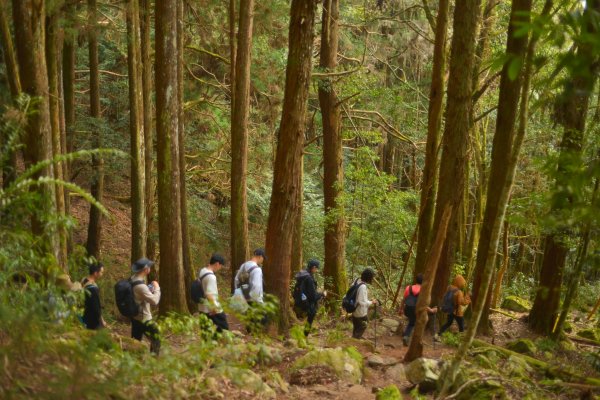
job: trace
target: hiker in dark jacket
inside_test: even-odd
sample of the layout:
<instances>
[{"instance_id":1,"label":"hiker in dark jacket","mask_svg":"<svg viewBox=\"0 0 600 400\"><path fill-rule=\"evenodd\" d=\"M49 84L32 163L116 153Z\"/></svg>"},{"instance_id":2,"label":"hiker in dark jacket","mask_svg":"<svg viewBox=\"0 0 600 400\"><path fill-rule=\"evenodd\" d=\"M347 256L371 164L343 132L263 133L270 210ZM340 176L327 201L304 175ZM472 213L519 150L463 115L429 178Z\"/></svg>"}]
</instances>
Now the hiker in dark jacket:
<instances>
[{"instance_id":1,"label":"hiker in dark jacket","mask_svg":"<svg viewBox=\"0 0 600 400\"><path fill-rule=\"evenodd\" d=\"M102 263L96 262L88 264L88 269L89 275L83 279L81 283L85 291L84 313L82 319L87 329L93 330L100 329L106 326L106 324L102 316L101 308L100 293L97 281L103 275L104 269Z\"/></svg>"},{"instance_id":2,"label":"hiker in dark jacket","mask_svg":"<svg viewBox=\"0 0 600 400\"><path fill-rule=\"evenodd\" d=\"M407 326L403 334L403 342L406 347L408 345L412 332L416 324L417 314L416 307L423 280L423 274L418 274L415 280L415 284L407 286L404 292L401 308L409 321ZM427 307L427 313L437 313L437 307L432 308Z\"/></svg>"},{"instance_id":3,"label":"hiker in dark jacket","mask_svg":"<svg viewBox=\"0 0 600 400\"><path fill-rule=\"evenodd\" d=\"M320 266L319 260L311 259L308 263L306 269L301 271L296 274L296 286L295 293L297 290L298 294L294 299L295 301L295 308L296 314L299 318L303 318L305 313L307 318L307 322L304 329L305 336L308 336L312 328L312 324L316 315L319 301L320 300L327 295L327 292L319 293L316 288L316 284L314 276Z\"/></svg>"}]
</instances>

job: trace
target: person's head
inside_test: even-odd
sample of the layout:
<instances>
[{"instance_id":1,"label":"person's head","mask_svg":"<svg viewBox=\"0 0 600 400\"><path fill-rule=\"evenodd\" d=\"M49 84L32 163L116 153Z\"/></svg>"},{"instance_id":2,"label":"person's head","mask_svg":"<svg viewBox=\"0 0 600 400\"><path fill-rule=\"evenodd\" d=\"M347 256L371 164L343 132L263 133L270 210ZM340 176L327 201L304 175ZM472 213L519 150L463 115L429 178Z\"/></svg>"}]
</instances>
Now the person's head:
<instances>
[{"instance_id":1,"label":"person's head","mask_svg":"<svg viewBox=\"0 0 600 400\"><path fill-rule=\"evenodd\" d=\"M423 280L423 275L424 274L421 273L417 274L417 275L415 279L416 284L422 284Z\"/></svg>"},{"instance_id":2,"label":"person's head","mask_svg":"<svg viewBox=\"0 0 600 400\"><path fill-rule=\"evenodd\" d=\"M456 275L454 279L453 280L452 285L460 289L464 289L466 285L466 281L464 277L461 275Z\"/></svg>"},{"instance_id":3,"label":"person's head","mask_svg":"<svg viewBox=\"0 0 600 400\"><path fill-rule=\"evenodd\" d=\"M366 283L372 283L373 279L374 279L375 273L371 268L366 268L361 274L361 281L365 282Z\"/></svg>"},{"instance_id":4,"label":"person's head","mask_svg":"<svg viewBox=\"0 0 600 400\"><path fill-rule=\"evenodd\" d=\"M267 258L265 252L266 251L262 248L258 248L254 250L252 259L259 265L262 265L263 263Z\"/></svg>"},{"instance_id":5,"label":"person's head","mask_svg":"<svg viewBox=\"0 0 600 400\"><path fill-rule=\"evenodd\" d=\"M223 256L217 253L214 253L211 257L209 263L209 267L215 272L220 270L225 264L225 260Z\"/></svg>"},{"instance_id":6,"label":"person's head","mask_svg":"<svg viewBox=\"0 0 600 400\"><path fill-rule=\"evenodd\" d=\"M154 264L154 262L146 258L140 258L132 264L132 272L136 274L141 274L146 276L150 274L151 268Z\"/></svg>"},{"instance_id":7,"label":"person's head","mask_svg":"<svg viewBox=\"0 0 600 400\"><path fill-rule=\"evenodd\" d=\"M104 270L103 264L100 262L92 262L88 264L88 268L89 276L96 280L100 278L103 274Z\"/></svg>"},{"instance_id":8,"label":"person's head","mask_svg":"<svg viewBox=\"0 0 600 400\"><path fill-rule=\"evenodd\" d=\"M306 270L310 273L313 274L318 270L320 266L320 262L319 261L315 259L312 259L308 261Z\"/></svg>"}]
</instances>

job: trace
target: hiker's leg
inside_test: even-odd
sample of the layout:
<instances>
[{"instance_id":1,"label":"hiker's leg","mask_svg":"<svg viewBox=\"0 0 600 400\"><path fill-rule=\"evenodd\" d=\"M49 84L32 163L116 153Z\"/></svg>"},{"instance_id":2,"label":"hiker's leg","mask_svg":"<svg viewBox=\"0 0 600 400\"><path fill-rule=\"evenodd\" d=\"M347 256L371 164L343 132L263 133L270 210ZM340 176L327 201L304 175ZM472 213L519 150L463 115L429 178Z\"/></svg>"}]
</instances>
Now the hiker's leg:
<instances>
[{"instance_id":1,"label":"hiker's leg","mask_svg":"<svg viewBox=\"0 0 600 400\"><path fill-rule=\"evenodd\" d=\"M210 318L217 328L217 332L221 332L224 330L229 330L229 328L227 318L225 313L220 313L216 314L207 316Z\"/></svg>"},{"instance_id":2,"label":"hiker's leg","mask_svg":"<svg viewBox=\"0 0 600 400\"><path fill-rule=\"evenodd\" d=\"M308 336L312 328L312 324L315 318L316 314L316 310L314 309L309 309L307 313L307 321L305 325L304 332L305 336Z\"/></svg>"},{"instance_id":3,"label":"hiker's leg","mask_svg":"<svg viewBox=\"0 0 600 400\"><path fill-rule=\"evenodd\" d=\"M160 339L160 335L158 326L155 321L149 320L144 323L145 331L145 335L149 338L151 343L150 350L153 353L157 355L159 354L161 344Z\"/></svg>"},{"instance_id":4,"label":"hiker's leg","mask_svg":"<svg viewBox=\"0 0 600 400\"><path fill-rule=\"evenodd\" d=\"M416 307L410 307L406 306L404 311L409 321L407 326L404 331L403 336L405 338L409 338L411 335L414 328L416 324Z\"/></svg>"},{"instance_id":5,"label":"hiker's leg","mask_svg":"<svg viewBox=\"0 0 600 400\"><path fill-rule=\"evenodd\" d=\"M132 324L131 337L139 341L141 341L144 333L145 328L143 323L135 319L131 319Z\"/></svg>"},{"instance_id":6,"label":"hiker's leg","mask_svg":"<svg viewBox=\"0 0 600 400\"><path fill-rule=\"evenodd\" d=\"M355 318L357 317L352 317L353 327L353 332L352 337L358 339L362 338L363 335L366 330L368 322L367 321L367 317Z\"/></svg>"},{"instance_id":7,"label":"hiker's leg","mask_svg":"<svg viewBox=\"0 0 600 400\"><path fill-rule=\"evenodd\" d=\"M447 314L447 321L441 328L439 332L439 335L443 334L452 324L454 319L454 314Z\"/></svg>"},{"instance_id":8,"label":"hiker's leg","mask_svg":"<svg viewBox=\"0 0 600 400\"><path fill-rule=\"evenodd\" d=\"M457 322L459 328L459 332L464 332L464 317L462 316L455 316L455 318Z\"/></svg>"}]
</instances>

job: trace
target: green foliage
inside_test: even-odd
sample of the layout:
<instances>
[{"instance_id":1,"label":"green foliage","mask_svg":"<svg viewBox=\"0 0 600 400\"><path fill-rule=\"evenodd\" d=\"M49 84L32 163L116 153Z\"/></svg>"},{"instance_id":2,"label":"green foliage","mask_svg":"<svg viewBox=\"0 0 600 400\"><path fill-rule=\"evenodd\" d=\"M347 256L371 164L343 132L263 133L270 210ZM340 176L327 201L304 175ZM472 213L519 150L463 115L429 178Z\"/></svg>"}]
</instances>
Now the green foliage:
<instances>
[{"instance_id":1,"label":"green foliage","mask_svg":"<svg viewBox=\"0 0 600 400\"><path fill-rule=\"evenodd\" d=\"M527 299L532 299L535 293L535 281L533 277L524 274L520 272L516 274L514 279L510 280L503 290L503 296L514 296Z\"/></svg>"},{"instance_id":2,"label":"green foliage","mask_svg":"<svg viewBox=\"0 0 600 400\"><path fill-rule=\"evenodd\" d=\"M450 332L447 331L442 334L440 338L441 340L445 345L453 347L458 348L462 340L462 336L461 334L457 334Z\"/></svg>"}]
</instances>

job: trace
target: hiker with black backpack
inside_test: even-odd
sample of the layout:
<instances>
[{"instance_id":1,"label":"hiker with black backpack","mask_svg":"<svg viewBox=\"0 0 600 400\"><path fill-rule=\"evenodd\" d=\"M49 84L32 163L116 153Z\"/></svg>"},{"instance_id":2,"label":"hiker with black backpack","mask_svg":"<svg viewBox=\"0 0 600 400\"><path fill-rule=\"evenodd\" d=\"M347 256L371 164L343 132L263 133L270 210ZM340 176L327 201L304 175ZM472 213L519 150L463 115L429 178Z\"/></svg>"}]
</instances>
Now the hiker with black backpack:
<instances>
[{"instance_id":1,"label":"hiker with black backpack","mask_svg":"<svg viewBox=\"0 0 600 400\"><path fill-rule=\"evenodd\" d=\"M132 326L131 337L141 341L144 335L148 337L151 343L150 351L158 356L160 348L160 339L158 326L152 317L151 306L157 306L160 300L161 294L160 287L157 281L153 281L149 284L146 283L154 262L146 258L142 258L133 263L132 268L133 275L129 281L133 290L135 304L138 306L139 312L131 317Z\"/></svg>"},{"instance_id":2,"label":"hiker with black backpack","mask_svg":"<svg viewBox=\"0 0 600 400\"><path fill-rule=\"evenodd\" d=\"M200 270L198 275L197 284L192 284L192 299L199 304L198 307L199 312L207 316L215 325L218 333L229 329L227 318L218 300L218 292L217 281L215 273L219 271L225 264L224 256L214 253L211 257L208 265ZM199 286L196 294L194 290L195 286Z\"/></svg>"},{"instance_id":3,"label":"hiker with black backpack","mask_svg":"<svg viewBox=\"0 0 600 400\"><path fill-rule=\"evenodd\" d=\"M438 335L442 335L452 324L455 319L461 332L464 332L464 308L472 302L468 294L464 294L463 290L466 288L466 281L462 275L457 275L449 287L444 296L441 308L443 312L447 314L447 321L441 328Z\"/></svg>"},{"instance_id":4,"label":"hiker with black backpack","mask_svg":"<svg viewBox=\"0 0 600 400\"><path fill-rule=\"evenodd\" d=\"M82 321L87 329L94 330L104 328L106 324L102 316L100 296L100 291L97 282L103 274L104 270L103 264L99 262L90 262L88 265L88 269L89 275L83 279L81 283L85 292L84 313L82 317Z\"/></svg>"},{"instance_id":5,"label":"hiker with black backpack","mask_svg":"<svg viewBox=\"0 0 600 400\"><path fill-rule=\"evenodd\" d=\"M296 281L293 293L294 305L294 310L298 319L308 318L304 328L304 335L308 336L312 328L312 324L316 315L319 301L328 294L325 290L321 293L317 292L316 284L314 275L320 266L320 262L314 258L308 261L306 269L301 271L296 274Z\"/></svg>"},{"instance_id":6,"label":"hiker with black backpack","mask_svg":"<svg viewBox=\"0 0 600 400\"><path fill-rule=\"evenodd\" d=\"M249 310L254 317L252 322L259 323L263 326L268 325L268 317L264 307L263 275L261 267L266 258L265 249L259 248L254 250L252 258L241 265L235 277L234 282L235 288L241 290L249 306ZM251 332L251 326L247 329Z\"/></svg>"},{"instance_id":7,"label":"hiker with black backpack","mask_svg":"<svg viewBox=\"0 0 600 400\"><path fill-rule=\"evenodd\" d=\"M412 332L416 324L417 314L416 307L423 280L423 274L418 274L415 279L415 284L406 287L400 309L402 309L404 314L408 319L408 324L403 333L403 343L406 347L409 342ZM432 314L437 312L437 307L432 307L434 308L427 307L427 312Z\"/></svg>"},{"instance_id":8,"label":"hiker with black backpack","mask_svg":"<svg viewBox=\"0 0 600 400\"><path fill-rule=\"evenodd\" d=\"M368 298L368 293L367 284L371 284L374 278L375 274L373 270L367 267L361 274L361 277L355 281L346 294L342 302L343 308L348 312L352 312L352 317L353 329L352 338L361 339L368 325L368 319L367 315L369 307L372 305L376 306L378 303L376 299L370 300Z\"/></svg>"}]
</instances>

